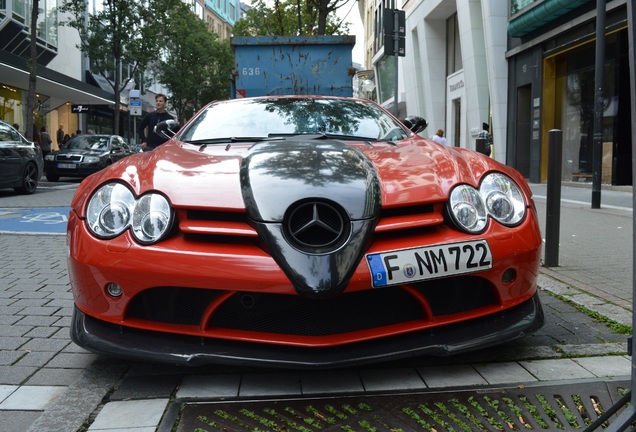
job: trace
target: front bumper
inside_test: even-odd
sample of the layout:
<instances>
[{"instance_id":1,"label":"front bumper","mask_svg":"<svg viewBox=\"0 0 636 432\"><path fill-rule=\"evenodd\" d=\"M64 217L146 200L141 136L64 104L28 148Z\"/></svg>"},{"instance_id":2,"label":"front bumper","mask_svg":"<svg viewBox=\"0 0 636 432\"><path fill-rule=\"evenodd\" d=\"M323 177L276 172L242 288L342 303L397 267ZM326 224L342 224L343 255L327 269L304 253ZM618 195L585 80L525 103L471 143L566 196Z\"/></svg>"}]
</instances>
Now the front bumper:
<instances>
[{"instance_id":1,"label":"front bumper","mask_svg":"<svg viewBox=\"0 0 636 432\"><path fill-rule=\"evenodd\" d=\"M58 168L57 163L59 162L45 161L44 172L50 174L57 175L61 177L86 177L99 171L105 167L102 163L93 163L89 164L83 163L75 163L76 167L71 169L65 168Z\"/></svg>"},{"instance_id":2,"label":"front bumper","mask_svg":"<svg viewBox=\"0 0 636 432\"><path fill-rule=\"evenodd\" d=\"M71 327L71 338L77 344L95 353L136 360L195 366L210 364L257 366L261 367L334 368L421 356L446 356L489 347L520 338L537 330L544 324L544 313L537 293L528 300L505 311L447 326L342 346L323 348L306 348L223 340L134 329L98 320L85 314L75 307Z\"/></svg>"}]
</instances>

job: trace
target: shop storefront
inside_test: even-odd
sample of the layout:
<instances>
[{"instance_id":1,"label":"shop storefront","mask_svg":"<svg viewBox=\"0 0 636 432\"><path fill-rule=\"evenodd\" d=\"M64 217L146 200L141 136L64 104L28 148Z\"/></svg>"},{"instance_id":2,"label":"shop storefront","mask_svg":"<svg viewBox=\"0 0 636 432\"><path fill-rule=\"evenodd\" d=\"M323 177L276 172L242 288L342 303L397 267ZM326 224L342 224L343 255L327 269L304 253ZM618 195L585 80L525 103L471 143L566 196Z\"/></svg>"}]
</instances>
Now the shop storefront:
<instances>
[{"instance_id":1,"label":"shop storefront","mask_svg":"<svg viewBox=\"0 0 636 432\"><path fill-rule=\"evenodd\" d=\"M82 118L83 114L77 114L72 111L72 105L81 104L85 106L94 105L112 105L113 95L87 83L82 82L43 66L39 66L36 82L36 103L32 113L35 126L39 129L43 126L47 126L53 139L53 149L57 147L56 132L61 124L64 131L70 135L78 129L86 129L86 120ZM0 119L12 124L17 124L21 132L25 133L27 114L26 110L29 78L27 61L19 56L0 50Z\"/></svg>"},{"instance_id":2,"label":"shop storefront","mask_svg":"<svg viewBox=\"0 0 636 432\"><path fill-rule=\"evenodd\" d=\"M547 180L549 131L555 129L562 130L563 150L562 181L592 182L595 103L595 12L590 4L576 15L567 16L555 25L520 40L508 53L510 82L508 116L509 120L507 161L533 182L538 182ZM602 164L601 183L615 185L632 185L631 152L630 90L626 9L625 2L608 2L605 31L606 35L603 90L602 134Z\"/></svg>"},{"instance_id":3,"label":"shop storefront","mask_svg":"<svg viewBox=\"0 0 636 432\"><path fill-rule=\"evenodd\" d=\"M544 77L554 83L554 119L554 126L563 131L563 161L562 174L564 180L579 181L591 181L593 172L593 153L595 106L595 44L591 42L547 58L545 62L550 64ZM603 90L602 137L602 171L601 182L605 184L624 185L631 184L631 167L630 90L627 29L607 35Z\"/></svg>"}]
</instances>

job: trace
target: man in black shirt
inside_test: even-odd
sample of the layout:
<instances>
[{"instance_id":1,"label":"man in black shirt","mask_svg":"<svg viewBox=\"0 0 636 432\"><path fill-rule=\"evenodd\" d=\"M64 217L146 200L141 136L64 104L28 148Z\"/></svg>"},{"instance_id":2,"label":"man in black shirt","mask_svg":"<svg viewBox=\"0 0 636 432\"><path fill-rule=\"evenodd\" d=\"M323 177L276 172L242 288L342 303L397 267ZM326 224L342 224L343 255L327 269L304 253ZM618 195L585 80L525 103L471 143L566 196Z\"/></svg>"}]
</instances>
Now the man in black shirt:
<instances>
[{"instance_id":1,"label":"man in black shirt","mask_svg":"<svg viewBox=\"0 0 636 432\"><path fill-rule=\"evenodd\" d=\"M160 122L165 120L174 119L166 110L167 98L165 94L157 94L155 97L156 110L147 114L141 122L139 134L141 141L141 148L145 151L151 151L168 140L166 137L156 134L154 131L155 126ZM148 131L146 135L146 128L148 128Z\"/></svg>"}]
</instances>

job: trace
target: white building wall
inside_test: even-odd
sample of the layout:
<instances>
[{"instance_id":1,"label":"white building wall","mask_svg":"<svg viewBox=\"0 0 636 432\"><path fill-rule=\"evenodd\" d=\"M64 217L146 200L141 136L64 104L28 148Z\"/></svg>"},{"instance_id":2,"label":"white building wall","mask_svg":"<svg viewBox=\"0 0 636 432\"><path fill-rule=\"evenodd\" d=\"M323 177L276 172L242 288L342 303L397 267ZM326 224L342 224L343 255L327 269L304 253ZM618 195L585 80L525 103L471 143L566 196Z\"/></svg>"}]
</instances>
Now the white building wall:
<instances>
[{"instance_id":1,"label":"white building wall","mask_svg":"<svg viewBox=\"0 0 636 432\"><path fill-rule=\"evenodd\" d=\"M506 0L421 0L406 4L406 54L401 71L406 88L405 97L407 112L412 115L419 115L427 119L429 126L425 134L430 136L439 128L445 129L452 145L475 149L475 140L483 122L491 123L495 149L494 157L500 161L505 162L506 111L507 97L507 66L505 58L508 7ZM458 75L446 76L446 21L456 11L457 15L462 53L461 87L457 87ZM456 115L453 110L453 101L461 103L459 136L453 136Z\"/></svg>"},{"instance_id":2,"label":"white building wall","mask_svg":"<svg viewBox=\"0 0 636 432\"><path fill-rule=\"evenodd\" d=\"M503 163L506 161L506 135L508 92L508 64L505 56L507 44L508 5L505 0L491 0L483 3L482 8L484 31L488 77L490 101L490 106L492 118L491 132L493 136L494 152L491 156Z\"/></svg>"},{"instance_id":3,"label":"white building wall","mask_svg":"<svg viewBox=\"0 0 636 432\"><path fill-rule=\"evenodd\" d=\"M406 89L405 94L406 110L409 115L418 115L427 119L429 126L421 135L431 136L438 128L445 128L445 79L445 20L433 19L427 19L443 0L433 0L416 3L410 8L406 10L406 55L403 59L402 66L403 81Z\"/></svg>"},{"instance_id":4,"label":"white building wall","mask_svg":"<svg viewBox=\"0 0 636 432\"><path fill-rule=\"evenodd\" d=\"M50 69L70 77L79 81L84 81L82 74L82 53L77 47L80 43L79 32L74 28L67 26L58 26L58 53L46 67ZM66 17L60 14L59 20L64 21Z\"/></svg>"}]
</instances>

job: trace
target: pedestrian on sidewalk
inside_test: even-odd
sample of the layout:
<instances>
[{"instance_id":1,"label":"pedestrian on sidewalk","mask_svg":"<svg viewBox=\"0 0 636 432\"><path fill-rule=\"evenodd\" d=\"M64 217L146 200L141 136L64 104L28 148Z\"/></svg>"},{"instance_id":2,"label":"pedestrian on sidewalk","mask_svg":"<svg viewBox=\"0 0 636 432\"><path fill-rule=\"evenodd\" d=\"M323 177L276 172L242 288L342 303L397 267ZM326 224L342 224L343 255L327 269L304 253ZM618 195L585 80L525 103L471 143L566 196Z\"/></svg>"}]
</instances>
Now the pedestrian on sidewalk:
<instances>
[{"instance_id":1,"label":"pedestrian on sidewalk","mask_svg":"<svg viewBox=\"0 0 636 432\"><path fill-rule=\"evenodd\" d=\"M431 139L432 140L445 146L447 146L447 140L444 136L444 130L442 129L438 129L435 135L432 136Z\"/></svg>"},{"instance_id":2,"label":"pedestrian on sidewalk","mask_svg":"<svg viewBox=\"0 0 636 432\"><path fill-rule=\"evenodd\" d=\"M43 157L45 157L51 152L52 146L52 140L47 130L47 126L42 126L40 130L40 146L42 150Z\"/></svg>"}]
</instances>

